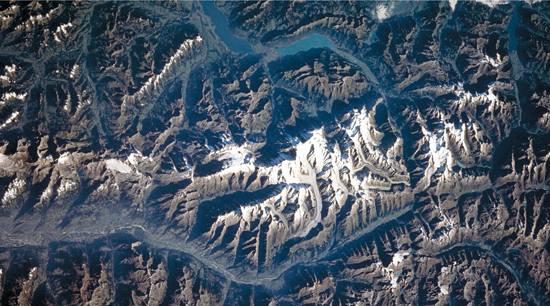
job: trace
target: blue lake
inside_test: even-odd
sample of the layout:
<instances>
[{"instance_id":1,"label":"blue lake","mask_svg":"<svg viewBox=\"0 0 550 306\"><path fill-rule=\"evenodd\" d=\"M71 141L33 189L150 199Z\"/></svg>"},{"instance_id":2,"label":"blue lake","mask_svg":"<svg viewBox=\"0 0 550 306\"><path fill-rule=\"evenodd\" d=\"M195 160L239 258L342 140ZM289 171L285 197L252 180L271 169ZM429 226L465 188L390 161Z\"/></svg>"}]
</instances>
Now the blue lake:
<instances>
[{"instance_id":1,"label":"blue lake","mask_svg":"<svg viewBox=\"0 0 550 306\"><path fill-rule=\"evenodd\" d=\"M318 34L314 34L310 36L292 44L288 46L277 49L280 54L284 56L294 54L302 51L306 51L312 48L325 48L334 49L334 43L327 37L323 35Z\"/></svg>"},{"instance_id":2,"label":"blue lake","mask_svg":"<svg viewBox=\"0 0 550 306\"><path fill-rule=\"evenodd\" d=\"M510 55L512 52L517 50L517 45L518 43L516 35L516 30L519 24L519 20L518 13L519 4L516 4L514 8L513 14L507 29L510 37L510 39L508 44L509 50Z\"/></svg>"},{"instance_id":3,"label":"blue lake","mask_svg":"<svg viewBox=\"0 0 550 306\"><path fill-rule=\"evenodd\" d=\"M229 29L229 25L227 19L219 9L215 6L213 1L200 1L204 11L210 18L214 25L216 34L220 37L230 50L240 53L253 53L252 47L248 41L239 38L232 35Z\"/></svg>"}]
</instances>

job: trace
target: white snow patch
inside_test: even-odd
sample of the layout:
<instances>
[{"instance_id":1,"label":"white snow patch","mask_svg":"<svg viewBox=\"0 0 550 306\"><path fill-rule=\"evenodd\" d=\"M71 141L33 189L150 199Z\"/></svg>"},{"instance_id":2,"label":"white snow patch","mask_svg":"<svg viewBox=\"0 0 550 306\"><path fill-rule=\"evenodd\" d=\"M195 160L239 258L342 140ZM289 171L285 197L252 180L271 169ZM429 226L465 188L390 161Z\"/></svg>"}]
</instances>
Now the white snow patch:
<instances>
[{"instance_id":1,"label":"white snow patch","mask_svg":"<svg viewBox=\"0 0 550 306\"><path fill-rule=\"evenodd\" d=\"M463 133L463 129L461 128L457 128L456 129L455 124L445 121L443 121L445 126L445 129L451 133L453 135L459 139L462 137ZM464 122L463 125L464 127Z\"/></svg>"},{"instance_id":2,"label":"white snow patch","mask_svg":"<svg viewBox=\"0 0 550 306\"><path fill-rule=\"evenodd\" d=\"M440 286L440 290L443 295L448 295L449 293L449 286L445 285L440 285L439 288Z\"/></svg>"},{"instance_id":3,"label":"white snow patch","mask_svg":"<svg viewBox=\"0 0 550 306\"><path fill-rule=\"evenodd\" d=\"M57 33L64 33L62 34L66 35L68 34L67 29L73 26L73 24L69 22L70 23L60 25L56 30Z\"/></svg>"},{"instance_id":4,"label":"white snow patch","mask_svg":"<svg viewBox=\"0 0 550 306\"><path fill-rule=\"evenodd\" d=\"M390 279L390 282L392 289L397 289L398 287L398 277L393 269L389 268L383 267L381 263L377 263L387 275Z\"/></svg>"},{"instance_id":5,"label":"white snow patch","mask_svg":"<svg viewBox=\"0 0 550 306\"><path fill-rule=\"evenodd\" d=\"M245 164L250 164L254 162L254 158L252 152L245 148L241 147L233 146L229 146L217 152L219 154L218 160L224 162L224 169Z\"/></svg>"},{"instance_id":6,"label":"white snow patch","mask_svg":"<svg viewBox=\"0 0 550 306\"><path fill-rule=\"evenodd\" d=\"M388 6L381 4L377 6L376 11L376 16L379 21L380 22L390 17L391 15Z\"/></svg>"},{"instance_id":7,"label":"white snow patch","mask_svg":"<svg viewBox=\"0 0 550 306\"><path fill-rule=\"evenodd\" d=\"M449 0L449 3L451 7L451 8L453 12L455 8L458 1L459 0Z\"/></svg>"},{"instance_id":8,"label":"white snow patch","mask_svg":"<svg viewBox=\"0 0 550 306\"><path fill-rule=\"evenodd\" d=\"M398 252L394 254L393 257L392 263L395 265L397 265L402 262L409 253L405 252Z\"/></svg>"},{"instance_id":9,"label":"white snow patch","mask_svg":"<svg viewBox=\"0 0 550 306\"><path fill-rule=\"evenodd\" d=\"M73 26L73 24L71 23L66 23L68 24L63 24L57 27L56 31L54 34L54 40L60 43L62 41L60 37L67 37L68 35L67 29Z\"/></svg>"},{"instance_id":10,"label":"white snow patch","mask_svg":"<svg viewBox=\"0 0 550 306\"><path fill-rule=\"evenodd\" d=\"M16 70L16 66L17 65L13 64L9 66L6 66L5 68L5 72L10 74L15 72Z\"/></svg>"},{"instance_id":11,"label":"white snow patch","mask_svg":"<svg viewBox=\"0 0 550 306\"><path fill-rule=\"evenodd\" d=\"M67 152L64 153L59 157L58 162L60 164L64 164L68 163L70 158L70 154Z\"/></svg>"},{"instance_id":12,"label":"white snow patch","mask_svg":"<svg viewBox=\"0 0 550 306\"><path fill-rule=\"evenodd\" d=\"M336 203L341 207L344 205L349 195L349 191L340 179L339 173L339 169L341 168L340 162L342 158L341 155L340 149L337 143L334 148L334 153L330 154L331 158L332 167L331 172L331 179L334 190L338 191L336 199Z\"/></svg>"},{"instance_id":13,"label":"white snow patch","mask_svg":"<svg viewBox=\"0 0 550 306\"><path fill-rule=\"evenodd\" d=\"M428 188L431 182L431 178L436 172L439 169L446 164L450 170L451 165L447 164L452 160L448 158L451 156L451 152L446 148L443 133L443 131L436 131L437 134L441 134L441 137L429 131L423 126L422 131L429 145L430 155L430 160L428 168L425 171L425 177L427 178L427 182L425 188Z\"/></svg>"},{"instance_id":14,"label":"white snow patch","mask_svg":"<svg viewBox=\"0 0 550 306\"><path fill-rule=\"evenodd\" d=\"M15 64L11 64L13 65L5 66L4 70L5 74L0 76L0 80L3 80L7 82L8 83L13 83L13 75L15 74L17 67Z\"/></svg>"},{"instance_id":15,"label":"white snow patch","mask_svg":"<svg viewBox=\"0 0 550 306\"><path fill-rule=\"evenodd\" d=\"M84 106L89 105L91 104L91 100L89 99L85 100L87 101L82 101L82 98L80 94L78 94L78 100L77 111L81 110Z\"/></svg>"},{"instance_id":16,"label":"white snow patch","mask_svg":"<svg viewBox=\"0 0 550 306\"><path fill-rule=\"evenodd\" d=\"M4 93L2 96L2 101L0 105L11 100L15 100L15 99L23 101L27 95L27 93L19 94L12 92L7 92L9 93Z\"/></svg>"},{"instance_id":17,"label":"white snow patch","mask_svg":"<svg viewBox=\"0 0 550 306\"><path fill-rule=\"evenodd\" d=\"M41 194L40 199L41 202L48 201L51 197L53 194L53 190L49 187Z\"/></svg>"},{"instance_id":18,"label":"white snow patch","mask_svg":"<svg viewBox=\"0 0 550 306\"><path fill-rule=\"evenodd\" d=\"M37 272L37 267L33 267L29 273L29 279L33 279L35 275L36 270Z\"/></svg>"},{"instance_id":19,"label":"white snow patch","mask_svg":"<svg viewBox=\"0 0 550 306\"><path fill-rule=\"evenodd\" d=\"M132 172L132 168L123 162L119 160L115 159L109 159L104 162L109 170L115 170L122 173L130 173Z\"/></svg>"},{"instance_id":20,"label":"white snow patch","mask_svg":"<svg viewBox=\"0 0 550 306\"><path fill-rule=\"evenodd\" d=\"M351 123L349 127L342 126L341 128L345 131L348 136L354 140L354 142L359 140L361 136L366 143L370 153L379 156L385 156L377 147L381 144L379 140L374 139L372 132L373 131L373 127L370 122L369 114L364 106L361 111L353 110L353 118Z\"/></svg>"},{"instance_id":21,"label":"white snow patch","mask_svg":"<svg viewBox=\"0 0 550 306\"><path fill-rule=\"evenodd\" d=\"M79 65L77 64L75 64L71 70L70 74L70 78L73 79L74 79L77 74L79 71Z\"/></svg>"},{"instance_id":22,"label":"white snow patch","mask_svg":"<svg viewBox=\"0 0 550 306\"><path fill-rule=\"evenodd\" d=\"M14 121L18 116L20 114L19 111L14 111L16 112L12 113L4 123L0 125L0 130L2 129Z\"/></svg>"},{"instance_id":23,"label":"white snow patch","mask_svg":"<svg viewBox=\"0 0 550 306\"><path fill-rule=\"evenodd\" d=\"M139 153L131 153L127 159L128 163L135 166L139 164L141 162L154 162L153 158L149 157L143 156L141 152L137 152Z\"/></svg>"},{"instance_id":24,"label":"white snow patch","mask_svg":"<svg viewBox=\"0 0 550 306\"><path fill-rule=\"evenodd\" d=\"M496 68L500 66L501 64L501 59L500 54L497 54L497 58L495 59L492 58L487 55L485 55L485 59L480 62L482 62L489 63L492 67Z\"/></svg>"},{"instance_id":25,"label":"white snow patch","mask_svg":"<svg viewBox=\"0 0 550 306\"><path fill-rule=\"evenodd\" d=\"M306 142L297 144L296 149L296 160L291 162L289 161L283 161L281 166L284 178L287 183L306 184L310 185L313 189L315 200L315 217L309 222L304 230L296 235L298 237L306 237L310 230L317 226L317 225L321 220L322 198L317 183L317 172L323 169L325 155L329 152L326 152L326 141L321 130L316 130L312 132L313 136ZM308 154L313 148L315 159L315 168L308 162Z\"/></svg>"},{"instance_id":26,"label":"white snow patch","mask_svg":"<svg viewBox=\"0 0 550 306\"><path fill-rule=\"evenodd\" d=\"M12 201L23 191L26 184L25 181L18 178L15 179L15 180L10 183L7 190L4 194L2 201L3 204L6 204Z\"/></svg>"},{"instance_id":27,"label":"white snow patch","mask_svg":"<svg viewBox=\"0 0 550 306\"><path fill-rule=\"evenodd\" d=\"M65 101L65 105L64 103L63 110L64 110L68 112L70 111L71 105L71 97L70 92L67 96L66 100Z\"/></svg>"},{"instance_id":28,"label":"white snow patch","mask_svg":"<svg viewBox=\"0 0 550 306\"><path fill-rule=\"evenodd\" d=\"M63 178L61 181L60 185L58 188L58 194L62 195L63 194L70 191L75 190L78 185L76 182L70 179Z\"/></svg>"},{"instance_id":29,"label":"white snow patch","mask_svg":"<svg viewBox=\"0 0 550 306\"><path fill-rule=\"evenodd\" d=\"M140 99L146 95L158 89L159 88L163 88L167 81L167 77L174 69L178 67L182 59L197 45L202 44L203 38L200 36L198 36L194 39L188 39L183 42L178 49L175 54L171 56L169 61L163 68L161 72L157 75L150 77L145 84L141 87L139 91L132 96L134 100L136 99Z\"/></svg>"},{"instance_id":30,"label":"white snow patch","mask_svg":"<svg viewBox=\"0 0 550 306\"><path fill-rule=\"evenodd\" d=\"M486 5L492 8L500 4L506 4L510 2L507 0L475 0L475 1Z\"/></svg>"},{"instance_id":31,"label":"white snow patch","mask_svg":"<svg viewBox=\"0 0 550 306\"><path fill-rule=\"evenodd\" d=\"M0 154L0 163L3 163L5 160L9 160L9 157L1 153Z\"/></svg>"}]
</instances>

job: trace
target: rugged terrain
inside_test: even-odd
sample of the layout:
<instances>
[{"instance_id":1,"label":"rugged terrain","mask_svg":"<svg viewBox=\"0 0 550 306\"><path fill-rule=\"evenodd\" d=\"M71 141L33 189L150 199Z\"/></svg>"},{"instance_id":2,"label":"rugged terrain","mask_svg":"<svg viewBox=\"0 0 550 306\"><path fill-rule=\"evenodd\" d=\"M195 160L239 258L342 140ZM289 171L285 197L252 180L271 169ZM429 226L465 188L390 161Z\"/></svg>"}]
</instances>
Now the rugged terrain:
<instances>
[{"instance_id":1,"label":"rugged terrain","mask_svg":"<svg viewBox=\"0 0 550 306\"><path fill-rule=\"evenodd\" d=\"M293 1L200 3L195 1L125 2L0 2L0 305L550 305L550 296L550 120L550 2L508 2L492 1L368 2L331 2ZM334 48L313 48L282 57L276 50L318 33L334 42Z\"/></svg>"}]
</instances>

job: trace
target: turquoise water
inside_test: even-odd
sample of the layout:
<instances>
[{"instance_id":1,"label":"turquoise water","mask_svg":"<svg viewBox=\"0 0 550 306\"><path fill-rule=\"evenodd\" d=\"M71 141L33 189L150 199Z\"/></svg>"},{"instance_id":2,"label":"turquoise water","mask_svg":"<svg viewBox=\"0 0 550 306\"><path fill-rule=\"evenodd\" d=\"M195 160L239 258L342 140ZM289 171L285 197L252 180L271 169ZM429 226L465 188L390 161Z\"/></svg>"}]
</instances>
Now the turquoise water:
<instances>
[{"instance_id":1,"label":"turquoise water","mask_svg":"<svg viewBox=\"0 0 550 306\"><path fill-rule=\"evenodd\" d=\"M292 44L288 46L277 49L277 50L282 56L290 55L313 48L325 48L334 49L334 43L327 37L323 35L318 34L314 34L310 36Z\"/></svg>"},{"instance_id":2,"label":"turquoise water","mask_svg":"<svg viewBox=\"0 0 550 306\"><path fill-rule=\"evenodd\" d=\"M242 53L253 53L252 47L248 41L239 38L232 35L229 29L229 25L226 17L219 10L215 5L213 1L200 1L204 11L210 18L214 24L216 33L222 40L226 44L229 49L235 52Z\"/></svg>"}]
</instances>

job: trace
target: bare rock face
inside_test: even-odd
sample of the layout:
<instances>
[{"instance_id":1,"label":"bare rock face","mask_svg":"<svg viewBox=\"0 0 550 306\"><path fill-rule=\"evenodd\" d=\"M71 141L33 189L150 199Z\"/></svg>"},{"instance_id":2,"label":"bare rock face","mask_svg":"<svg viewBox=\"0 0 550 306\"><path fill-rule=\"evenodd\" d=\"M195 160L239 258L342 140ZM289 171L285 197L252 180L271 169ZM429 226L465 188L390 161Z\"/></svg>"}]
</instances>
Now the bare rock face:
<instances>
[{"instance_id":1,"label":"bare rock face","mask_svg":"<svg viewBox=\"0 0 550 306\"><path fill-rule=\"evenodd\" d=\"M550 155L550 5L545 1L335 2L295 1L248 2L3 2L0 10L0 305L548 305L550 301L550 204L548 162Z\"/></svg>"}]
</instances>

